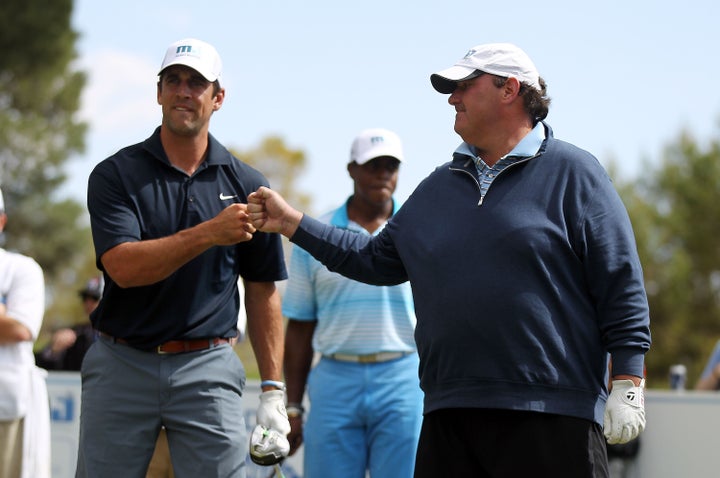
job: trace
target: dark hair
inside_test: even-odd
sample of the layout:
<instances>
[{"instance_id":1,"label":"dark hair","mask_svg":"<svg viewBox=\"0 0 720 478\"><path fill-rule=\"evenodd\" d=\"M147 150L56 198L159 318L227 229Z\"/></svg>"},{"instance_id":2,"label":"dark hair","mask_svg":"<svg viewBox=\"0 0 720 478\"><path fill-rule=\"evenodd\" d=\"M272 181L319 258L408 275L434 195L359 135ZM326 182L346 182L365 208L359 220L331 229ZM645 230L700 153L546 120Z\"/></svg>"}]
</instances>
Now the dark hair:
<instances>
[{"instance_id":1,"label":"dark hair","mask_svg":"<svg viewBox=\"0 0 720 478\"><path fill-rule=\"evenodd\" d=\"M217 95L220 90L220 84L219 80L215 80L213 83L213 97Z\"/></svg>"},{"instance_id":2,"label":"dark hair","mask_svg":"<svg viewBox=\"0 0 720 478\"><path fill-rule=\"evenodd\" d=\"M551 100L547 95L547 86L545 80L539 76L539 83L541 90L539 91L535 88L525 83L521 83L519 95L522 96L525 108L532 120L533 126L547 117ZM507 80L507 77L495 76L493 80L496 87L503 87Z\"/></svg>"}]
</instances>

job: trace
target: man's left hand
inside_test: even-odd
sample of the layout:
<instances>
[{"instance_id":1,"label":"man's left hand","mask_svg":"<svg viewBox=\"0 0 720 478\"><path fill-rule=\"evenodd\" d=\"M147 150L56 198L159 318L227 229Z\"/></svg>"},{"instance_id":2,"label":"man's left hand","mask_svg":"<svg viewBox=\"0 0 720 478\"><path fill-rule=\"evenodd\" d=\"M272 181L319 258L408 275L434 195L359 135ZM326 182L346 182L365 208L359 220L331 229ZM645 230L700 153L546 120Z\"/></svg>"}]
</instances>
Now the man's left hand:
<instances>
[{"instance_id":1,"label":"man's left hand","mask_svg":"<svg viewBox=\"0 0 720 478\"><path fill-rule=\"evenodd\" d=\"M608 444L621 444L626 443L635 438L644 430L646 423L644 405L644 378L637 387L633 382L633 380L613 380L604 415L604 434Z\"/></svg>"},{"instance_id":2,"label":"man's left hand","mask_svg":"<svg viewBox=\"0 0 720 478\"><path fill-rule=\"evenodd\" d=\"M280 390L271 390L260 393L260 404L258 408L256 417L257 425L253 431L250 441L250 456L255 463L267 466L281 462L288 455L290 447L286 436L291 430L284 402L284 392Z\"/></svg>"}]
</instances>

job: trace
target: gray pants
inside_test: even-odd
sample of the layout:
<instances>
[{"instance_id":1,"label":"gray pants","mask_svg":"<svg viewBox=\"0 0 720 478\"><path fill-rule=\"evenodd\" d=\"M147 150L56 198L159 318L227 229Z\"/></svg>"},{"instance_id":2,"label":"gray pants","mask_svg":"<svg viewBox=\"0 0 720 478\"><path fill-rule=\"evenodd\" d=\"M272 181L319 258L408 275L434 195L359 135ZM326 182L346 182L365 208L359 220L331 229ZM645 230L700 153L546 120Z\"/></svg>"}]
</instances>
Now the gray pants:
<instances>
[{"instance_id":1,"label":"gray pants","mask_svg":"<svg viewBox=\"0 0 720 478\"><path fill-rule=\"evenodd\" d=\"M161 426L165 426L176 478L244 478L248 441L241 405L241 396L245 381L245 372L234 350L227 344L203 351L165 355L137 350L101 337L87 352L82 367L82 388L79 450L76 478L144 478L150 462Z\"/></svg>"}]
</instances>

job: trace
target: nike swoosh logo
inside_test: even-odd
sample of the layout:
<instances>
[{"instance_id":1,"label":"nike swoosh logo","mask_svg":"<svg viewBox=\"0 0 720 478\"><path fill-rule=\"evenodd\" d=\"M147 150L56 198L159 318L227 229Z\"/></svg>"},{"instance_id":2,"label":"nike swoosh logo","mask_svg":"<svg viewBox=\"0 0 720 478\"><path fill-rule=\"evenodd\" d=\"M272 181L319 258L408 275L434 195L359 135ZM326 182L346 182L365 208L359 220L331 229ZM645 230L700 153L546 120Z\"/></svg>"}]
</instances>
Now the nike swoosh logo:
<instances>
[{"instance_id":1,"label":"nike swoosh logo","mask_svg":"<svg viewBox=\"0 0 720 478\"><path fill-rule=\"evenodd\" d=\"M219 194L219 199L225 201L223 200L227 200L232 199L237 197L237 195L225 195L222 193Z\"/></svg>"}]
</instances>

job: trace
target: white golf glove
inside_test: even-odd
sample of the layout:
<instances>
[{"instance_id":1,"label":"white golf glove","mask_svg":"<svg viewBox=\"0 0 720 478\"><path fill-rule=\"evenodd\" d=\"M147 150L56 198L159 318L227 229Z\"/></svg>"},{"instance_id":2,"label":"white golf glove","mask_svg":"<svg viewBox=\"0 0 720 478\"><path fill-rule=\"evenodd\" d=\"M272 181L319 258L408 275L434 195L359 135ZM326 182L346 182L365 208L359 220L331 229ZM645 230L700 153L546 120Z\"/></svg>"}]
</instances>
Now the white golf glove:
<instances>
[{"instance_id":1,"label":"white golf glove","mask_svg":"<svg viewBox=\"0 0 720 478\"><path fill-rule=\"evenodd\" d=\"M644 430L646 423L644 405L644 388L645 380L643 379L638 387L630 380L613 380L610 394L607 401L604 416L604 434L608 444L621 444L626 443L635 438Z\"/></svg>"},{"instance_id":2,"label":"white golf glove","mask_svg":"<svg viewBox=\"0 0 720 478\"><path fill-rule=\"evenodd\" d=\"M284 392L280 390L271 390L261 393L256 418L257 425L253 431L250 441L250 455L253 462L263 465L271 465L281 462L288 454L290 449L287 435L291 430L284 402Z\"/></svg>"}]
</instances>

